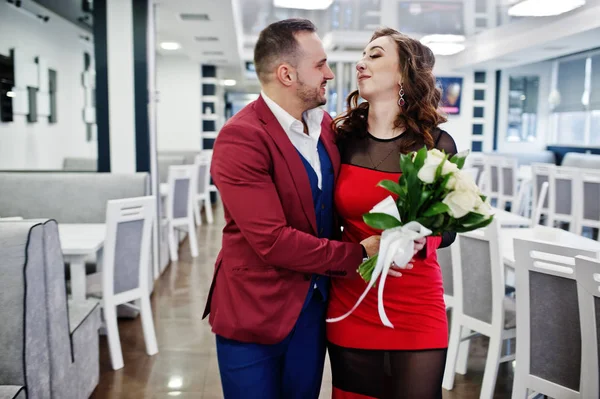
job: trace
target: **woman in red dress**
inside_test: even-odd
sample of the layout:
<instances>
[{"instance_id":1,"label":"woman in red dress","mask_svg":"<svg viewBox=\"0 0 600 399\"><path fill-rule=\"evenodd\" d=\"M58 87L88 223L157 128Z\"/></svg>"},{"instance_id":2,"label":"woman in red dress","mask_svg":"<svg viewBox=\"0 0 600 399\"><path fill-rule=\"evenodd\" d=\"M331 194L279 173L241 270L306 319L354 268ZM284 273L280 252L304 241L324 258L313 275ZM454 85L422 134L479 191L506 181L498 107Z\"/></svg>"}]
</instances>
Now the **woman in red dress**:
<instances>
[{"instance_id":1,"label":"woman in red dress","mask_svg":"<svg viewBox=\"0 0 600 399\"><path fill-rule=\"evenodd\" d=\"M391 193L375 185L383 179L398 180L401 173L398 155L428 146L456 154L456 146L451 136L437 126L447 120L436 111L440 98L432 71L435 60L432 52L419 42L391 29L376 30L357 65L358 90L348 97L348 111L335 120L342 161L342 168L336 185L335 204L342 221L344 240L358 242L369 236L381 233L364 224L362 216ZM441 399L441 388L447 348L447 321L443 294L442 277L436 255L437 248L452 244L455 233L444 233L442 237L431 237L415 242L416 255L401 277L387 280L384 294L385 310L394 328L384 326L378 316L376 290L372 290L356 310L344 320L327 325L328 347L333 377L333 399L381 398ZM366 283L358 276L353 279L333 279L327 318L340 317L351 309L366 288ZM358 105L359 95L366 101Z\"/></svg>"}]
</instances>

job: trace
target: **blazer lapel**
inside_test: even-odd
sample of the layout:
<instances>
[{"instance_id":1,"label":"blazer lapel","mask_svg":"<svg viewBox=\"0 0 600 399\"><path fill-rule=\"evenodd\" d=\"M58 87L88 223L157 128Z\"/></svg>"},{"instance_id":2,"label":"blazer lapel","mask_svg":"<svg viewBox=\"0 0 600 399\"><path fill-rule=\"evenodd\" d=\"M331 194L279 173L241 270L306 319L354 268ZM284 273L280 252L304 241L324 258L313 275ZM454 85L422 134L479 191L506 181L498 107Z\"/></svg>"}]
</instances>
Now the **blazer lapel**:
<instances>
[{"instance_id":1,"label":"blazer lapel","mask_svg":"<svg viewBox=\"0 0 600 399\"><path fill-rule=\"evenodd\" d=\"M339 174L341 162L339 151L335 142L335 136L332 130L331 125L331 118L327 117L329 116L325 114L321 126L321 134L320 138L330 158L334 171L334 181L336 181Z\"/></svg>"},{"instance_id":2,"label":"blazer lapel","mask_svg":"<svg viewBox=\"0 0 600 399\"><path fill-rule=\"evenodd\" d=\"M282 154L290 172L304 212L309 221L314 234L317 234L316 216L314 208L310 183L303 163L296 149L283 129L264 101L261 95L254 105L258 116L265 125L265 130L273 139Z\"/></svg>"}]
</instances>

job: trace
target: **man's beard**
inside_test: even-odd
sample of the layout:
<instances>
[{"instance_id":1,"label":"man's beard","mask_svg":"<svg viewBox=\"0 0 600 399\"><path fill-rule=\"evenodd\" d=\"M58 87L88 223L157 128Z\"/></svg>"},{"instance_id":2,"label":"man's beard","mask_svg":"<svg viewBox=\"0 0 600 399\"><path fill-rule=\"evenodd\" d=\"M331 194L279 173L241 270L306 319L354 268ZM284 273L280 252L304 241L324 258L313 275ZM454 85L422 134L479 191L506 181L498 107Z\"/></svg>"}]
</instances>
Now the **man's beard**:
<instances>
[{"instance_id":1,"label":"man's beard","mask_svg":"<svg viewBox=\"0 0 600 399\"><path fill-rule=\"evenodd\" d=\"M306 106L308 110L309 109L315 108L326 104L326 98L322 97L320 93L321 89L321 86L314 88L307 85L298 76L298 84L297 95Z\"/></svg>"}]
</instances>

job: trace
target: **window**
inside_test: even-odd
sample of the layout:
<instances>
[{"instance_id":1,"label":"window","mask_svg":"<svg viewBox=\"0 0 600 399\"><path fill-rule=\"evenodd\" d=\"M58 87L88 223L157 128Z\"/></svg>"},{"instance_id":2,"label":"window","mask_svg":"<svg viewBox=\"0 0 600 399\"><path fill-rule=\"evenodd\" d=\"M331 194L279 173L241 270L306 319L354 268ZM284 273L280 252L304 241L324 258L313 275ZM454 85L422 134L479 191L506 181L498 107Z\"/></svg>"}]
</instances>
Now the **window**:
<instances>
[{"instance_id":1,"label":"window","mask_svg":"<svg viewBox=\"0 0 600 399\"><path fill-rule=\"evenodd\" d=\"M600 54L597 50L572 58L556 61L554 68L557 68L556 78L551 89L558 94L554 97L555 105L550 119L553 144L567 145L596 146L600 145Z\"/></svg>"},{"instance_id":2,"label":"window","mask_svg":"<svg viewBox=\"0 0 600 399\"><path fill-rule=\"evenodd\" d=\"M508 142L516 142L535 141L536 137L538 100L539 92L539 77L535 76L527 76L519 77L511 76L509 80L508 130L506 136Z\"/></svg>"}]
</instances>

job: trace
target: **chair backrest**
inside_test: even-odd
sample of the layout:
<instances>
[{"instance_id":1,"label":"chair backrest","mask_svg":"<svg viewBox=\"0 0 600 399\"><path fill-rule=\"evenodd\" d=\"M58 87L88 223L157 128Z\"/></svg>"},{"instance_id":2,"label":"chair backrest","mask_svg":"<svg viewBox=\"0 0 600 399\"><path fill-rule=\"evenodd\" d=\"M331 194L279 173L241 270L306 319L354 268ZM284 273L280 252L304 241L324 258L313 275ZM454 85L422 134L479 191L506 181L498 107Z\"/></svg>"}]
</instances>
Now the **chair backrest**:
<instances>
[{"instance_id":1,"label":"chair backrest","mask_svg":"<svg viewBox=\"0 0 600 399\"><path fill-rule=\"evenodd\" d=\"M506 203L511 203L511 212L515 213L519 213L519 209L520 205L519 200L517 180L518 168L518 162L517 158L509 157L502 157L499 161L500 165L499 174L499 201L498 208L505 209Z\"/></svg>"},{"instance_id":2,"label":"chair backrest","mask_svg":"<svg viewBox=\"0 0 600 399\"><path fill-rule=\"evenodd\" d=\"M540 211L540 215L548 215L549 199L548 195L542 197L541 193L543 184L547 182L549 186L552 172L556 167L555 165L542 163L534 163L530 166L532 167L532 182L533 202L534 208L538 208ZM540 220L534 220L534 224L538 224Z\"/></svg>"},{"instance_id":3,"label":"chair backrest","mask_svg":"<svg viewBox=\"0 0 600 399\"><path fill-rule=\"evenodd\" d=\"M592 169L596 170L600 169L600 155L594 154L586 154L582 153L568 152L564 157L561 163L562 166L583 168L588 169Z\"/></svg>"},{"instance_id":4,"label":"chair backrest","mask_svg":"<svg viewBox=\"0 0 600 399\"><path fill-rule=\"evenodd\" d=\"M600 397L600 311L600 260L577 256L575 270L576 268L577 289L578 295L581 326L582 354L582 365L581 388L580 390L582 398L596 398Z\"/></svg>"},{"instance_id":5,"label":"chair backrest","mask_svg":"<svg viewBox=\"0 0 600 399\"><path fill-rule=\"evenodd\" d=\"M0 385L26 386L28 398L50 398L50 358L48 332L48 315L46 305L46 269L43 243L45 234L42 223L28 221L0 222Z\"/></svg>"},{"instance_id":6,"label":"chair backrest","mask_svg":"<svg viewBox=\"0 0 600 399\"><path fill-rule=\"evenodd\" d=\"M194 164L195 164L198 170L197 173L197 189L196 193L200 196L209 192L210 180L210 168L211 158L206 154L200 154L196 156Z\"/></svg>"},{"instance_id":7,"label":"chair backrest","mask_svg":"<svg viewBox=\"0 0 600 399\"><path fill-rule=\"evenodd\" d=\"M488 227L471 232L458 234L457 241L451 246L453 279L454 308L456 312L463 315L464 325L489 336L494 328L503 328L504 322L504 314L503 301L505 293L504 283L504 269L499 246L499 223L494 220Z\"/></svg>"},{"instance_id":8,"label":"chair backrest","mask_svg":"<svg viewBox=\"0 0 600 399\"><path fill-rule=\"evenodd\" d=\"M579 212L578 218L579 224L577 228L577 232L579 235L584 227L600 228L600 202L598 198L600 195L600 171L584 169L580 175L580 177L582 184L582 199L583 203L581 207L576 206L576 211ZM600 232L597 237L600 241Z\"/></svg>"},{"instance_id":9,"label":"chair backrest","mask_svg":"<svg viewBox=\"0 0 600 399\"><path fill-rule=\"evenodd\" d=\"M482 153L471 153L467 158L464 168L473 168L477 170L478 176L478 180L474 180L477 182L478 186L482 187L484 177L484 173L485 157Z\"/></svg>"},{"instance_id":10,"label":"chair backrest","mask_svg":"<svg viewBox=\"0 0 600 399\"><path fill-rule=\"evenodd\" d=\"M437 258L442 274L443 279L444 297L446 304L446 308L452 307L454 304L453 272L452 269L452 254L451 247L447 247L445 248L441 248L437 250Z\"/></svg>"},{"instance_id":11,"label":"chair backrest","mask_svg":"<svg viewBox=\"0 0 600 399\"><path fill-rule=\"evenodd\" d=\"M501 169L503 162L503 157L491 155L486 155L485 158L483 191L498 208L501 195Z\"/></svg>"},{"instance_id":12,"label":"chair backrest","mask_svg":"<svg viewBox=\"0 0 600 399\"><path fill-rule=\"evenodd\" d=\"M148 292L150 261L149 263L152 226L155 219L155 197L151 196L109 201L107 205L106 222L106 237L104 247L103 282L103 297L106 298L140 288L144 292Z\"/></svg>"},{"instance_id":13,"label":"chair backrest","mask_svg":"<svg viewBox=\"0 0 600 399\"><path fill-rule=\"evenodd\" d=\"M169 166L168 188L168 192L166 200L166 215L169 220L186 219L192 214L192 206L194 197L196 192L197 172L197 167L194 165L183 165L179 166Z\"/></svg>"},{"instance_id":14,"label":"chair backrest","mask_svg":"<svg viewBox=\"0 0 600 399\"><path fill-rule=\"evenodd\" d=\"M569 231L575 232L578 224L576 209L582 201L580 186L581 185L580 176L581 170L577 168L561 167L555 167L550 175L549 194L549 225L551 228L556 221L569 223Z\"/></svg>"},{"instance_id":15,"label":"chair backrest","mask_svg":"<svg viewBox=\"0 0 600 399\"><path fill-rule=\"evenodd\" d=\"M514 248L515 253L517 324L517 360L515 374L523 378L526 386L541 394L556 398L567 397L578 397L581 372L581 348L580 321L577 288L575 277L575 255L595 256L594 252L534 241L515 239Z\"/></svg>"}]
</instances>

